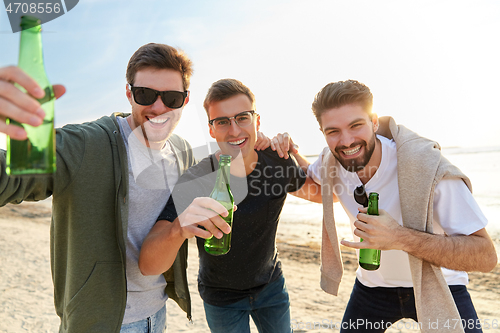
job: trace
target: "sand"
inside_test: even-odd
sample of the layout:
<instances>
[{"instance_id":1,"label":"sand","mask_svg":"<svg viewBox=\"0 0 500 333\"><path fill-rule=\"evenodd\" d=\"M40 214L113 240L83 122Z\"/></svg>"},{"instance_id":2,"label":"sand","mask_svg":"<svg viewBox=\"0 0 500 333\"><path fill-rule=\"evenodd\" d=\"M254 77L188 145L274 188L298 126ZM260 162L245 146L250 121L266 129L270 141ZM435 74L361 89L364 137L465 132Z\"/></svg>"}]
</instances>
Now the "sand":
<instances>
[{"instance_id":1,"label":"sand","mask_svg":"<svg viewBox=\"0 0 500 333\"><path fill-rule=\"evenodd\" d=\"M0 208L0 332L58 332L59 319L55 313L53 302L53 289L50 271L49 244L50 212L50 200L37 203L24 203L20 205L10 205ZM278 247L291 300L292 324L297 328L293 332L330 332L339 331L334 326L340 322L352 288L357 264L355 253L342 248L345 267L344 277L337 297L324 293L319 286L319 245L316 241L303 244L292 244L279 241ZM468 287L480 319L490 323L491 328L483 332L500 332L500 328L493 329L493 323L500 325L500 296L499 292L500 276L500 268L498 265L492 273L471 273ZM168 332L209 332L205 321L202 303L197 291L196 282L198 266L197 251L193 241L190 246L188 275L193 302L193 323L189 324L183 312L171 301L167 301L167 312ZM387 332L418 332L412 328L412 320L398 322L397 327L390 328ZM257 331L252 323L252 333Z\"/></svg>"}]
</instances>

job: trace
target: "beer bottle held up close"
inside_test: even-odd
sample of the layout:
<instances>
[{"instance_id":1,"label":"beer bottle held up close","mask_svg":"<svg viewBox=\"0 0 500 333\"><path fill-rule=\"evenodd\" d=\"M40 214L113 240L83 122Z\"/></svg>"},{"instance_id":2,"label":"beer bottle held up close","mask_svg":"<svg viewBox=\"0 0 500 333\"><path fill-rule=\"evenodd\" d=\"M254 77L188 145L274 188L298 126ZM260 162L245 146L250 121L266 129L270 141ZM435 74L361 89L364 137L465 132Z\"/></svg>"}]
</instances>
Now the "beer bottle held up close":
<instances>
[{"instance_id":1,"label":"beer bottle held up close","mask_svg":"<svg viewBox=\"0 0 500 333\"><path fill-rule=\"evenodd\" d=\"M363 268L367 270L377 270L380 266L381 251L373 249L359 249L359 265ZM378 210L378 205L379 195L375 192L370 192L368 199L368 207L367 211L368 215L379 215ZM363 241L362 237L359 241Z\"/></svg>"},{"instance_id":2,"label":"beer bottle held up close","mask_svg":"<svg viewBox=\"0 0 500 333\"><path fill-rule=\"evenodd\" d=\"M45 92L45 96L38 100L46 115L41 126L35 127L25 124L21 124L11 119L7 119L7 123L23 127L27 133L28 139L21 141L7 138L7 155L6 160L7 164L6 171L8 175L15 176L46 174L51 174L55 172L56 166L54 119L54 104L55 98L52 86L47 77L44 66L42 46L40 20L34 17L24 15L21 19L21 25L22 29L21 34L19 59L18 66L34 79ZM21 91L26 92L23 87L17 86Z\"/></svg>"},{"instance_id":3,"label":"beer bottle held up close","mask_svg":"<svg viewBox=\"0 0 500 333\"><path fill-rule=\"evenodd\" d=\"M228 211L228 217L221 217L232 227L234 199L230 187L230 171L231 155L220 155L219 166L215 185L213 190L209 197L213 198L224 206ZM231 245L232 228L231 232L227 234L223 234L222 238L218 239L212 236L211 238L205 240L204 247L206 252L212 255L223 255L229 252Z\"/></svg>"}]
</instances>

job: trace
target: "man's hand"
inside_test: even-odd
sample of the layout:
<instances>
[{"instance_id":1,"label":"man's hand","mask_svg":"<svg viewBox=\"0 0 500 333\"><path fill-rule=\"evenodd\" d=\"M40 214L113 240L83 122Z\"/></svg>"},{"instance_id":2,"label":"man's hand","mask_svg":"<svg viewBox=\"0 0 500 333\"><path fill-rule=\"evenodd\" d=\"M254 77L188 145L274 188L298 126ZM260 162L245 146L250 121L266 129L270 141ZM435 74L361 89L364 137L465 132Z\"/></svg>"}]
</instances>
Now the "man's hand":
<instances>
[{"instance_id":1,"label":"man's hand","mask_svg":"<svg viewBox=\"0 0 500 333\"><path fill-rule=\"evenodd\" d=\"M271 144L271 140L264 134L262 132L258 131L257 134L257 140L254 149L258 151L267 149L270 145Z\"/></svg>"},{"instance_id":2,"label":"man's hand","mask_svg":"<svg viewBox=\"0 0 500 333\"><path fill-rule=\"evenodd\" d=\"M283 158L288 159L289 157L289 152L296 154L298 154L298 145L294 144L294 143L290 135L286 132L278 134L271 140L271 148L275 151L277 151L280 157Z\"/></svg>"},{"instance_id":3,"label":"man's hand","mask_svg":"<svg viewBox=\"0 0 500 333\"><path fill-rule=\"evenodd\" d=\"M0 132L4 133L16 140L23 140L27 138L27 134L24 129L18 126L6 124L6 117L18 122L27 124L33 126L39 126L44 121L45 113L36 99L43 98L45 94L41 87L29 76L24 71L17 67L13 66L0 68ZM54 85L53 87L56 98L61 97L65 92L65 87L61 85ZM24 93L15 86L15 83L25 88L28 93Z\"/></svg>"},{"instance_id":4,"label":"man's hand","mask_svg":"<svg viewBox=\"0 0 500 333\"><path fill-rule=\"evenodd\" d=\"M139 269L143 275L157 275L162 273L169 269L173 263L179 249L186 239L196 236L203 238L209 238L213 235L218 238L222 238L223 232L227 234L231 231L230 226L218 215L227 216L228 212L221 204L212 198L204 197L195 198L181 215L172 222L165 220L161 220L157 221L143 242L139 258ZM236 211L236 206L234 206L232 211ZM199 228L203 226L206 230Z\"/></svg>"},{"instance_id":5,"label":"man's hand","mask_svg":"<svg viewBox=\"0 0 500 333\"><path fill-rule=\"evenodd\" d=\"M357 236L363 239L363 242L351 242L343 240L340 243L345 246L357 249L362 249L393 250L403 250L400 241L404 228L397 223L385 210L379 210L379 215L367 215L367 208L359 208L357 219L354 223L355 228L354 233Z\"/></svg>"},{"instance_id":6,"label":"man's hand","mask_svg":"<svg viewBox=\"0 0 500 333\"><path fill-rule=\"evenodd\" d=\"M342 245L358 249L365 248L384 250L401 250L439 267L443 267L454 270L470 272L472 271L489 272L497 265L497 257L493 243L487 232L484 228L469 235L454 235L434 234L400 226L385 210L379 210L380 216L366 215L367 208L362 208L357 216L358 220L354 222L355 229L354 234L362 238L364 242L355 242L341 241Z\"/></svg>"},{"instance_id":7,"label":"man's hand","mask_svg":"<svg viewBox=\"0 0 500 333\"><path fill-rule=\"evenodd\" d=\"M228 211L224 206L212 198L206 197L200 197L195 199L178 218L181 229L181 235L185 238L189 238L196 236L203 238L209 238L213 236L219 239L223 236L223 232L227 234L231 231L231 227L218 215L228 216ZM232 208L234 212L236 207ZM200 226L205 229L199 228Z\"/></svg>"}]
</instances>

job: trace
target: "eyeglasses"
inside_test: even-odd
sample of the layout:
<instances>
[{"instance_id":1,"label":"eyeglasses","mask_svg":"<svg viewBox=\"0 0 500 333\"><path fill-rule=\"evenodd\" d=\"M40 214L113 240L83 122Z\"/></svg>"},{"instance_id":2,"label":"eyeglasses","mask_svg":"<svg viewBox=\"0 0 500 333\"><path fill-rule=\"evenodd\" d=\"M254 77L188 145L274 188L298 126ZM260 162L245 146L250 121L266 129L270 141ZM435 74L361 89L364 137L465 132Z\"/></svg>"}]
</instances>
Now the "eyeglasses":
<instances>
[{"instance_id":1,"label":"eyeglasses","mask_svg":"<svg viewBox=\"0 0 500 333\"><path fill-rule=\"evenodd\" d=\"M235 123L240 127L245 127L250 125L253 121L253 115L257 115L254 110L249 111L245 111L238 114L232 117L221 117L209 120L209 124L218 132L223 132L228 131L231 126L231 119L234 119Z\"/></svg>"},{"instance_id":2,"label":"eyeglasses","mask_svg":"<svg viewBox=\"0 0 500 333\"><path fill-rule=\"evenodd\" d=\"M150 88L144 87L135 87L131 84L129 84L132 94L136 103L140 105L146 106L154 104L156 101L158 96L160 96L165 106L172 109L177 109L183 106L188 95L188 91L180 92L182 91L158 91Z\"/></svg>"},{"instance_id":3,"label":"eyeglasses","mask_svg":"<svg viewBox=\"0 0 500 333\"><path fill-rule=\"evenodd\" d=\"M356 202L364 207L368 207L368 198L364 185L359 185L354 191L354 198Z\"/></svg>"}]
</instances>

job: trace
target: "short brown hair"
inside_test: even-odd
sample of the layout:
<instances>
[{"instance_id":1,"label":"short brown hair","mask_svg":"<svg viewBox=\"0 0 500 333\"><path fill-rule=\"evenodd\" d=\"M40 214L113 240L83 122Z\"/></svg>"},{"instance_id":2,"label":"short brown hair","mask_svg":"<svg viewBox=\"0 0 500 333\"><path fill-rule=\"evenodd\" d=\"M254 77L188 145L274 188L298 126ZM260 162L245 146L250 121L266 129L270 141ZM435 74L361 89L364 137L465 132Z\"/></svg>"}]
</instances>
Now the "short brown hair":
<instances>
[{"instance_id":1,"label":"short brown hair","mask_svg":"<svg viewBox=\"0 0 500 333\"><path fill-rule=\"evenodd\" d=\"M365 85L355 80L347 80L327 84L316 96L312 104L312 110L317 119L318 122L321 126L321 115L326 111L333 108L338 108L350 104L358 104L370 115L372 111L373 101L373 96L369 88Z\"/></svg>"},{"instance_id":2,"label":"short brown hair","mask_svg":"<svg viewBox=\"0 0 500 333\"><path fill-rule=\"evenodd\" d=\"M203 104L208 116L208 110L211 103L216 102L222 101L237 95L242 94L246 95L250 100L253 108L255 109L255 97L251 90L241 82L235 79L221 79L212 84L208 91Z\"/></svg>"},{"instance_id":3,"label":"short brown hair","mask_svg":"<svg viewBox=\"0 0 500 333\"><path fill-rule=\"evenodd\" d=\"M131 57L127 66L126 77L128 83L133 85L134 83L136 73L140 70L149 67L160 69L172 69L178 71L182 77L184 90L188 90L190 83L190 79L193 72L191 60L188 57L183 51L165 44L150 43L140 47Z\"/></svg>"}]
</instances>

